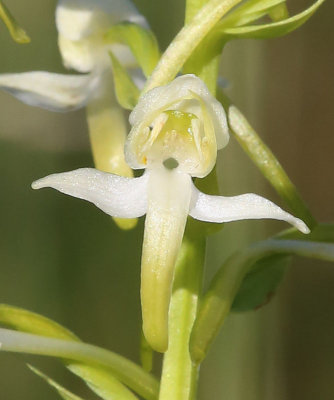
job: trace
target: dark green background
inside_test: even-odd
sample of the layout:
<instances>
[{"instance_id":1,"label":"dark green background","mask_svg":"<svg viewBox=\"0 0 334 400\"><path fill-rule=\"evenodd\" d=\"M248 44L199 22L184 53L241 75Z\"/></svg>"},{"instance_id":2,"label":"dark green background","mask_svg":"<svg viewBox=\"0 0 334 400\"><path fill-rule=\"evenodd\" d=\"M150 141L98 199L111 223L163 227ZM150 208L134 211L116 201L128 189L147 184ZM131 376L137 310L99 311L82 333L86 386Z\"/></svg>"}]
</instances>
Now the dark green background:
<instances>
[{"instance_id":1,"label":"dark green background","mask_svg":"<svg viewBox=\"0 0 334 400\"><path fill-rule=\"evenodd\" d=\"M89 204L49 190L34 192L29 187L33 180L48 174L92 165L83 110L67 114L57 114L27 107L5 93L0 93L0 277L0 301L27 308L50 317L72 329L86 341L103 346L137 360L140 324L139 290L140 256L143 220L133 232L122 232L116 228L110 218ZM264 42L246 41L229 43L223 58L222 73L230 82L229 93L275 152L298 187L318 219L322 221L334 220L333 159L333 114L334 92L333 21L334 3L328 0L302 29L287 37ZM334 270L331 264L300 260L294 262L277 296L271 304L256 312L234 316L229 319L203 367L199 399L214 400L298 400L333 400L334 386ZM63 72L57 47L54 20L55 0L7 0L7 4L32 37L32 44L20 46L12 42L4 27L0 25L0 72L39 70ZM57 395L27 369L22 361L28 360L40 366L78 393L85 390L78 380L73 379L54 362L8 354L0 354L0 400L58 399ZM283 205L272 190L231 139L229 146L220 153L218 165L222 194L232 195L251 191L262 194ZM227 254L249 242L275 232L286 226L278 222L248 221L226 225L223 232L211 238L208 251L207 278L213 274ZM166 45L181 26L183 17L183 1L139 0L135 3L147 16L162 45ZM289 0L291 10L299 11L311 3L307 0Z\"/></svg>"}]
</instances>

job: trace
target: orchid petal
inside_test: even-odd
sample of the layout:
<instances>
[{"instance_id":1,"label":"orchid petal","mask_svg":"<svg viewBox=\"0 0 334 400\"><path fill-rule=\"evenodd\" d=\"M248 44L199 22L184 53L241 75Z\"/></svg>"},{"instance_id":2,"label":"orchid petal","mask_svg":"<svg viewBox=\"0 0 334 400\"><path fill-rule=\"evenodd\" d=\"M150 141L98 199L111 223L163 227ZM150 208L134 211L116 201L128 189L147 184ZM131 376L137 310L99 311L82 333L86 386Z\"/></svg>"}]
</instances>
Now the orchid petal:
<instances>
[{"instance_id":1,"label":"orchid petal","mask_svg":"<svg viewBox=\"0 0 334 400\"><path fill-rule=\"evenodd\" d=\"M258 195L250 193L232 197L215 196L207 195L199 191L193 185L192 204L190 210L189 215L198 220L209 222L215 222L219 223L235 221L245 219L274 219L286 221L296 227L297 229L306 234L310 232L308 228L303 221L286 212L270 201Z\"/></svg>"},{"instance_id":2,"label":"orchid petal","mask_svg":"<svg viewBox=\"0 0 334 400\"><path fill-rule=\"evenodd\" d=\"M39 107L53 111L69 111L83 107L89 100L98 81L98 77L92 74L86 75L65 75L40 71L10 74L0 74L0 88L10 93L23 102L30 105Z\"/></svg>"},{"instance_id":3,"label":"orchid petal","mask_svg":"<svg viewBox=\"0 0 334 400\"><path fill-rule=\"evenodd\" d=\"M84 168L64 173L53 174L33 182L32 189L39 189L45 187L51 187L63 193L91 202L106 213L114 217L125 218L133 218L141 216L145 214L147 206L147 199L146 195L148 175L144 175L139 178L126 178L89 168Z\"/></svg>"},{"instance_id":4,"label":"orchid petal","mask_svg":"<svg viewBox=\"0 0 334 400\"><path fill-rule=\"evenodd\" d=\"M210 93L207 87L199 78L194 75L188 74L177 78L167 85L154 88L142 96L138 104L130 115L130 122L134 127L131 134L133 139L141 133L142 129L149 125L159 114L168 109L176 109L184 112L196 114L200 119L201 108L200 104L194 104L194 102L184 101L185 100L194 99L193 93L201 97L206 106L208 113L212 120L216 137L217 146L219 150L228 143L229 138L229 134L225 112L221 105ZM129 147L128 152L134 151ZM132 160L130 153L129 156Z\"/></svg>"},{"instance_id":5,"label":"orchid petal","mask_svg":"<svg viewBox=\"0 0 334 400\"><path fill-rule=\"evenodd\" d=\"M140 15L135 6L129 0L59 0L56 11L56 24L59 33L68 39L75 41L82 39L93 34L105 32L111 25L119 22L126 21L133 22L146 27L147 23L144 17Z\"/></svg>"},{"instance_id":6,"label":"orchid petal","mask_svg":"<svg viewBox=\"0 0 334 400\"><path fill-rule=\"evenodd\" d=\"M145 229L143 245L141 273L141 294L143 321L143 331L148 342L155 351L165 352L168 346L168 313L176 260L181 244L186 222L191 194L191 179L189 175L177 172L177 170L168 170L162 166L149 171L148 194L148 208L145 223Z\"/></svg>"},{"instance_id":7,"label":"orchid petal","mask_svg":"<svg viewBox=\"0 0 334 400\"><path fill-rule=\"evenodd\" d=\"M91 37L84 38L76 41L71 40L60 34L58 35L58 44L61 54L64 66L67 68L71 68L83 73L89 72L96 68L100 70L106 68L110 68L110 60L108 54L108 48L103 41L103 37L94 35ZM122 63L125 67L133 67L137 66L136 60L130 49L126 46L118 43L112 43L109 47Z\"/></svg>"},{"instance_id":8,"label":"orchid petal","mask_svg":"<svg viewBox=\"0 0 334 400\"><path fill-rule=\"evenodd\" d=\"M81 72L89 72L96 68L100 68L108 67L110 62L107 50L107 44L104 39L105 32L113 25L122 21L135 22L145 27L147 26L145 18L141 16L130 1L122 0L59 0L56 12L56 23L59 34L58 43L63 60L64 65L68 68L72 68ZM116 55L121 55L121 60L126 65L134 66L136 60L127 46L116 44L110 46Z\"/></svg>"},{"instance_id":9,"label":"orchid petal","mask_svg":"<svg viewBox=\"0 0 334 400\"><path fill-rule=\"evenodd\" d=\"M63 64L66 68L75 70L82 73L87 73L98 67L107 66L108 58L105 50L101 44L99 38L87 38L76 41L73 41L59 34L58 37L58 45L61 55Z\"/></svg>"}]
</instances>

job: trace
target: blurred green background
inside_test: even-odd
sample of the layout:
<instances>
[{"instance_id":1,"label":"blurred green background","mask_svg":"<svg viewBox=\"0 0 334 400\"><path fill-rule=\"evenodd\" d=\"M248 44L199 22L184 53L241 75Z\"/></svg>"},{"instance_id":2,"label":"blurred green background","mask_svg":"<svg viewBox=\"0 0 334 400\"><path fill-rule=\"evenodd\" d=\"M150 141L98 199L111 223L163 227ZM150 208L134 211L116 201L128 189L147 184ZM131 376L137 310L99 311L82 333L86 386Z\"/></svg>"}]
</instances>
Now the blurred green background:
<instances>
[{"instance_id":1,"label":"blurred green background","mask_svg":"<svg viewBox=\"0 0 334 400\"><path fill-rule=\"evenodd\" d=\"M0 97L0 223L1 233L0 246L1 262L0 301L33 310L56 320L74 331L84 340L116 351L137 361L140 326L139 269L143 222L132 232L123 232L117 229L109 217L89 204L49 190L34 192L29 187L33 180L51 173L92 165L85 120L83 111L59 114L31 108L1 92ZM333 22L334 2L327 0L313 18L298 31L286 37L265 42L249 41L232 42L226 48L222 64L222 74L229 82L229 93L273 150L299 188L314 214L321 221L334 221L333 159L334 137L334 73ZM230 316L202 369L199 398L203 400L290 400L334 399L334 268L330 263L296 260L290 269L278 294L270 304L255 312ZM54 14L56 0L7 0L7 4L32 38L31 44L23 46L12 42L4 26L0 25L0 73L35 70L64 72L57 47ZM74 391L85 393L83 385L52 361L9 354L0 354L0 398L6 400L58 399L58 395L27 369L23 361L29 360L47 371ZM222 194L232 195L251 191L264 195L283 205L276 195L232 139L230 145L219 155L218 166ZM222 232L210 238L208 251L207 280L211 277L226 255L246 244L275 232L286 226L278 222L248 221L227 224ZM182 25L184 3L178 0L137 0L136 4L148 18L163 48ZM287 0L290 11L299 11L312 3L308 0Z\"/></svg>"}]
</instances>

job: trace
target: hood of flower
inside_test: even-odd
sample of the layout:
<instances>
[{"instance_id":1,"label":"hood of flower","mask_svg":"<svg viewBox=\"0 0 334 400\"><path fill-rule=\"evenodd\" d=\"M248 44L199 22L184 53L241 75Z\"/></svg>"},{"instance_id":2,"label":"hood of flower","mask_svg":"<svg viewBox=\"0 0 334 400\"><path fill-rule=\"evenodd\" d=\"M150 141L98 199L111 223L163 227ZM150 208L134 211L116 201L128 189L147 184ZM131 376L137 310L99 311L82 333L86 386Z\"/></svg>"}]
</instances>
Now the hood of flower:
<instances>
[{"instance_id":1,"label":"hood of flower","mask_svg":"<svg viewBox=\"0 0 334 400\"><path fill-rule=\"evenodd\" d=\"M127 161L132 168L149 168L152 163L164 163L168 160L174 160L181 171L197 177L204 177L210 172L216 162L217 148L223 147L227 144L229 136L227 126L225 113L222 107L210 93L204 83L194 75L184 75L176 79L168 85L156 88L150 91L142 97L130 116L130 121L133 126L126 144L126 153Z\"/></svg>"}]
</instances>

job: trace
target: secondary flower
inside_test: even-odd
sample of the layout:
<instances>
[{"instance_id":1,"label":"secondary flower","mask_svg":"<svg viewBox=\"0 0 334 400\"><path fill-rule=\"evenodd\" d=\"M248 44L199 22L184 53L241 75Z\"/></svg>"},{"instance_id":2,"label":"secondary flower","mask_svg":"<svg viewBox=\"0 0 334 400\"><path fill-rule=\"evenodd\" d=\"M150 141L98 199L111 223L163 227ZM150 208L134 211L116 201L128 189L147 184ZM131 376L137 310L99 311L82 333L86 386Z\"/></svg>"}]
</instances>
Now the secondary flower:
<instances>
[{"instance_id":1,"label":"secondary flower","mask_svg":"<svg viewBox=\"0 0 334 400\"><path fill-rule=\"evenodd\" d=\"M97 168L104 171L113 172L128 176L132 176L131 170L124 160L124 154L123 149L127 131L125 120L121 109L117 104L114 93L110 58L108 52L111 51L125 67L132 68L136 66L135 59L127 46L115 43L108 45L104 39L105 32L114 24L125 21L136 23L147 28L146 19L139 14L134 5L128 0L60 0L57 5L56 12L56 23L58 31L58 42L64 65L83 74L59 74L40 71L0 75L0 88L7 91L25 103L58 112L70 111L86 106L94 159Z\"/></svg>"},{"instance_id":2,"label":"secondary flower","mask_svg":"<svg viewBox=\"0 0 334 400\"><path fill-rule=\"evenodd\" d=\"M33 183L33 188L52 187L64 193L90 201L109 215L125 218L131 218L146 215L142 257L142 272L141 293L144 333L151 346L158 351L165 351L168 344L167 327L168 311L176 259L183 237L187 216L203 221L214 222L227 222L245 219L269 218L287 221L305 233L309 231L305 224L266 199L254 194L246 194L233 197L213 196L204 194L197 189L192 181L192 177L205 177L212 169L216 160L217 150L227 145L229 137L225 113L219 102L212 97L204 83L193 75L185 75L164 86L156 88L143 95L130 116L130 121L133 126L126 144L126 158L132 168L145 168L145 172L140 178L127 178L87 168L48 176Z\"/></svg>"},{"instance_id":3,"label":"secondary flower","mask_svg":"<svg viewBox=\"0 0 334 400\"><path fill-rule=\"evenodd\" d=\"M116 101L109 51L121 62L123 66L128 68L134 79L140 86L144 81L139 72L136 62L129 48L125 45L117 43L108 44L105 40L104 35L112 25L125 21L135 23L147 28L146 18L140 15L130 0L60 0L57 5L56 12L56 23L58 31L58 42L64 66L85 74L72 75L59 74L40 71L0 75L0 88L4 89L25 103L53 111L64 112L73 110L86 106L91 146L95 165L99 170L115 173L124 176L133 176L132 171L124 159L124 144L127 133L127 126L123 111ZM115 220L124 229L132 228L137 220Z\"/></svg>"}]
</instances>

